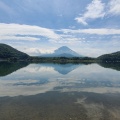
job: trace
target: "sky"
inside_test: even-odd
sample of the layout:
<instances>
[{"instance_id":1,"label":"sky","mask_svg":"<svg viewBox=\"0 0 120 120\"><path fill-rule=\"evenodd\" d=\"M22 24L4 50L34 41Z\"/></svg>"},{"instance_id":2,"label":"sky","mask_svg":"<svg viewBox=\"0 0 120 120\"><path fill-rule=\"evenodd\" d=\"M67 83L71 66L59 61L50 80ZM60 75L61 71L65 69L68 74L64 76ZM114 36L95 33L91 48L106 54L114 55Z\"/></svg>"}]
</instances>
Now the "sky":
<instances>
[{"instance_id":1,"label":"sky","mask_svg":"<svg viewBox=\"0 0 120 120\"><path fill-rule=\"evenodd\" d=\"M97 57L103 54L115 52L120 50L120 0L0 0L0 43L4 43L10 45L15 48L30 55L39 55L49 53L53 53L55 49L56 49L62 46L66 46L70 48L80 54L86 56Z\"/></svg>"}]
</instances>

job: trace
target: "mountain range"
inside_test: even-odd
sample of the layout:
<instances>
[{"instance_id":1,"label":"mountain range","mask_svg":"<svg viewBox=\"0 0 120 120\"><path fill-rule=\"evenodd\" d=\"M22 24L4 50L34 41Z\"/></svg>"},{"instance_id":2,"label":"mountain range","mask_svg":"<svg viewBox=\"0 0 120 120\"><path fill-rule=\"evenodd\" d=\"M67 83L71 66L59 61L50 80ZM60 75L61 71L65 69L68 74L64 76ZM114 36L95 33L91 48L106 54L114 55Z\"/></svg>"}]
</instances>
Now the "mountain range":
<instances>
[{"instance_id":1,"label":"mountain range","mask_svg":"<svg viewBox=\"0 0 120 120\"><path fill-rule=\"evenodd\" d=\"M57 61L62 62L60 61L64 62L68 62L66 61L73 62L79 62L83 61L84 63L84 61L88 62L92 61L93 62L120 62L120 51L114 53L102 55L97 58L84 57L81 55L80 55L74 51L69 48L65 46L63 46L55 50L54 53L50 54L45 54L42 56L33 57L28 55L27 54L17 50L14 48L8 45L4 44L0 44L0 61L7 60L12 60L10 61L15 60L22 61L20 60L25 61L23 60L32 61L39 61L46 62L44 61L49 62L47 61L52 62ZM48 57L50 58L47 58Z\"/></svg>"}]
</instances>

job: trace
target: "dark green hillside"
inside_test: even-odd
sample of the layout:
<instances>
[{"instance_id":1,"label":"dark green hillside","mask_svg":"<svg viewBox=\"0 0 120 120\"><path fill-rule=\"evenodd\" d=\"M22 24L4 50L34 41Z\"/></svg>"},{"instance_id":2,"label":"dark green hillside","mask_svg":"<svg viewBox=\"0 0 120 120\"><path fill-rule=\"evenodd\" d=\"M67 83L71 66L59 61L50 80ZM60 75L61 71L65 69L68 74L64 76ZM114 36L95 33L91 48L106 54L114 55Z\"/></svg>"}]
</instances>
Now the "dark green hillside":
<instances>
[{"instance_id":1,"label":"dark green hillside","mask_svg":"<svg viewBox=\"0 0 120 120\"><path fill-rule=\"evenodd\" d=\"M14 59L19 60L23 60L28 58L29 56L26 54L17 50L10 46L5 44L0 44L0 59L12 59L16 60Z\"/></svg>"},{"instance_id":2,"label":"dark green hillside","mask_svg":"<svg viewBox=\"0 0 120 120\"><path fill-rule=\"evenodd\" d=\"M120 62L120 51L117 52L109 54L106 54L99 57L96 59L102 62Z\"/></svg>"}]
</instances>

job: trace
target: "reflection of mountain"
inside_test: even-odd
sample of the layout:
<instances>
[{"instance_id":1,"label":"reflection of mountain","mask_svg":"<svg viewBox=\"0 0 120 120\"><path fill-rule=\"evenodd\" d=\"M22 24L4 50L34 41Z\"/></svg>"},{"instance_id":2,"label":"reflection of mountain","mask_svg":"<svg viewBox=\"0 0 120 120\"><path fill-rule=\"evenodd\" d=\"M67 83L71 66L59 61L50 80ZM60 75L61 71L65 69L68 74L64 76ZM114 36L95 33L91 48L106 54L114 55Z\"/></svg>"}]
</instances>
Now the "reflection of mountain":
<instances>
[{"instance_id":1,"label":"reflection of mountain","mask_svg":"<svg viewBox=\"0 0 120 120\"><path fill-rule=\"evenodd\" d=\"M41 64L44 66L50 67L54 68L55 71L59 72L59 73L64 75L69 73L80 66L81 65L83 64L74 64L70 63L68 64Z\"/></svg>"},{"instance_id":2,"label":"reflection of mountain","mask_svg":"<svg viewBox=\"0 0 120 120\"><path fill-rule=\"evenodd\" d=\"M59 73L64 75L69 73L74 70L80 66L84 65L82 64L72 64L74 63L61 64L47 63L42 63L41 65L41 63L35 68L40 69L41 67L46 68L47 66L47 70L49 68L51 68L56 71L59 72ZM50 72L50 69L49 70Z\"/></svg>"},{"instance_id":3,"label":"reflection of mountain","mask_svg":"<svg viewBox=\"0 0 120 120\"><path fill-rule=\"evenodd\" d=\"M12 73L13 72L19 69L27 66L29 64L25 62L18 62L14 63L8 62L0 62L0 76L5 76Z\"/></svg>"},{"instance_id":4,"label":"reflection of mountain","mask_svg":"<svg viewBox=\"0 0 120 120\"><path fill-rule=\"evenodd\" d=\"M118 71L120 71L120 63L107 63L101 62L98 64L105 68L109 68L114 69Z\"/></svg>"},{"instance_id":5,"label":"reflection of mountain","mask_svg":"<svg viewBox=\"0 0 120 120\"><path fill-rule=\"evenodd\" d=\"M83 91L87 92L104 93L113 93L120 92L119 85L120 87L120 79L119 81L120 76L119 71L105 69L96 64L89 65L77 64L57 64L45 63L42 63L38 64L32 64L20 70L15 71L14 73L9 75L5 77L0 77L0 84L1 89L0 96L10 96L27 95L31 95L40 93L44 93L48 91L52 91L69 92L77 91L78 92ZM4 68L12 69L11 68L10 62L7 66L6 63L0 70ZM62 74L68 74L66 75L61 75L57 73L57 71ZM73 69L78 68L75 70Z\"/></svg>"},{"instance_id":6,"label":"reflection of mountain","mask_svg":"<svg viewBox=\"0 0 120 120\"><path fill-rule=\"evenodd\" d=\"M80 66L77 64L57 64L54 66L54 70L60 73L60 74L64 74L63 75L67 74L72 71L78 67Z\"/></svg>"}]
</instances>

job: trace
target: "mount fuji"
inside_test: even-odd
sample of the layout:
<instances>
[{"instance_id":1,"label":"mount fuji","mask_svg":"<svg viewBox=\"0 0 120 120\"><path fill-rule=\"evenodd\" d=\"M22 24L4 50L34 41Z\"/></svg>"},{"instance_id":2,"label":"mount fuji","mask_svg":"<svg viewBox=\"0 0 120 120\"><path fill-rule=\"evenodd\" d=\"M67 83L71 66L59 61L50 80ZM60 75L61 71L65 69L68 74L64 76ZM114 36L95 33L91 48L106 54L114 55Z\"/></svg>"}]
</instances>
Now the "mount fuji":
<instances>
[{"instance_id":1,"label":"mount fuji","mask_svg":"<svg viewBox=\"0 0 120 120\"><path fill-rule=\"evenodd\" d=\"M59 48L54 51L54 53L50 54L45 54L41 56L43 57L82 57L84 56L80 55L76 52L72 50L66 46L63 46Z\"/></svg>"}]
</instances>

